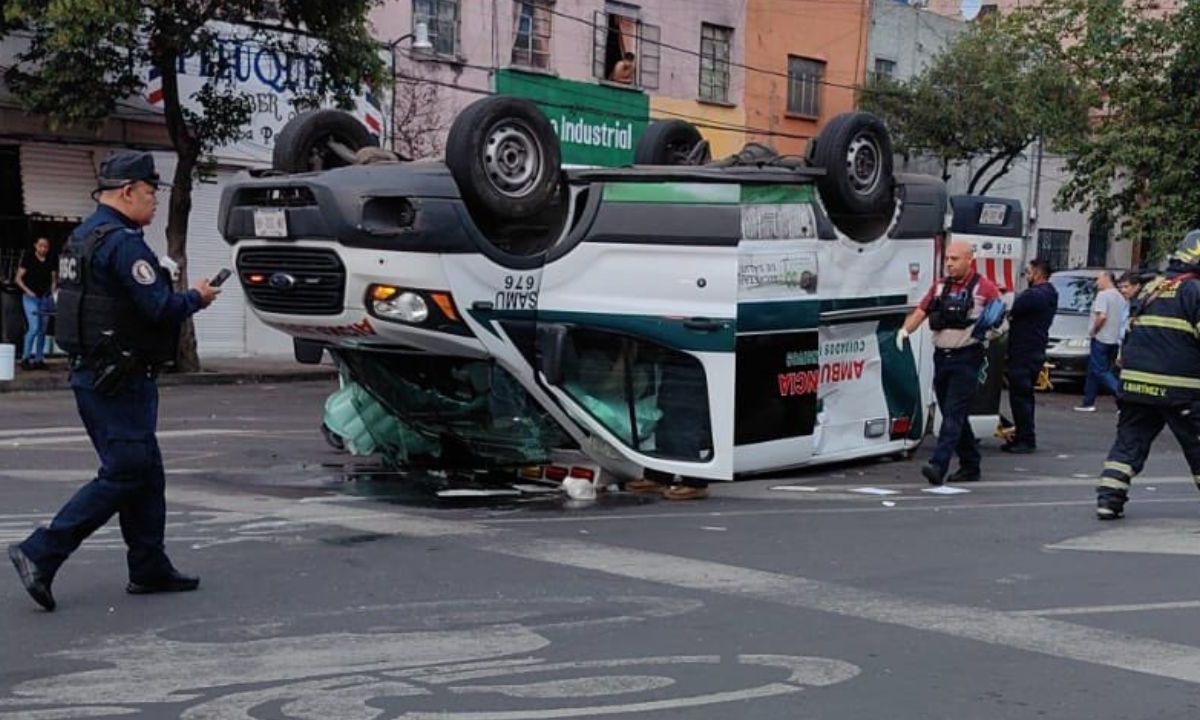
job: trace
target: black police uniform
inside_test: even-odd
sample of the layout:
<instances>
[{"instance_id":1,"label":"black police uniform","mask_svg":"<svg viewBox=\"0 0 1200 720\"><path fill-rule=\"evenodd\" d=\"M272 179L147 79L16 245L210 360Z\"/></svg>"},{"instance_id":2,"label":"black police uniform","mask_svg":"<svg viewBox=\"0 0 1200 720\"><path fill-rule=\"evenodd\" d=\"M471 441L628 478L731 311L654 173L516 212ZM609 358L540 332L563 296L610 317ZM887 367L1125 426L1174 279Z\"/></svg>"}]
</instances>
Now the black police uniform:
<instances>
[{"instance_id":1,"label":"black police uniform","mask_svg":"<svg viewBox=\"0 0 1200 720\"><path fill-rule=\"evenodd\" d=\"M1200 487L1200 282L1182 265L1174 261L1168 274L1147 284L1140 293L1137 312L1132 318L1122 347L1120 381L1122 391L1116 439L1106 459L1098 487L1098 516L1102 519L1121 517L1132 480L1142 469L1153 442L1166 424L1180 443L1194 480Z\"/></svg>"},{"instance_id":2,"label":"black police uniform","mask_svg":"<svg viewBox=\"0 0 1200 720\"><path fill-rule=\"evenodd\" d=\"M25 558L9 553L34 597L27 575L32 571L44 584L49 597L49 584L61 564L91 534L118 513L121 531L128 548L129 592L194 589L196 580L177 574L164 552L165 501L163 461L156 439L158 394L155 379L158 364L173 358L181 322L201 308L201 295L195 290L175 294L137 224L111 207L102 204L74 232L60 256L60 286L57 341L72 354L70 380L80 415L101 462L98 474L63 506L48 527L40 528L18 546ZM111 158L101 170L102 188L136 180L158 183L151 155L131 152ZM52 610L53 598L47 603L37 600Z\"/></svg>"},{"instance_id":3,"label":"black police uniform","mask_svg":"<svg viewBox=\"0 0 1200 720\"><path fill-rule=\"evenodd\" d=\"M1036 444L1034 386L1044 363L1050 328L1057 309L1058 293L1051 283L1043 282L1031 286L1016 296L1010 314L1010 329L1006 372L1009 385L1009 395L1015 428L1015 435L1011 446L1033 449Z\"/></svg>"}]
</instances>

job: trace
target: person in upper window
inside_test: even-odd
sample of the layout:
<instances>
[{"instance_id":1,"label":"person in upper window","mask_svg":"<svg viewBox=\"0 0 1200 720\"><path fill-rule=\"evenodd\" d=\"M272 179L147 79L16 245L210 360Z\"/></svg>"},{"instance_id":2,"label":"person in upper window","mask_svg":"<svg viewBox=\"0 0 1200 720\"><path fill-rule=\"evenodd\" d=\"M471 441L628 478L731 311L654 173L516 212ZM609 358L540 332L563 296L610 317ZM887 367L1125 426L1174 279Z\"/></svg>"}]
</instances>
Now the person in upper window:
<instances>
[{"instance_id":1,"label":"person in upper window","mask_svg":"<svg viewBox=\"0 0 1200 720\"><path fill-rule=\"evenodd\" d=\"M633 84L635 79L635 73L636 69L634 52L625 52L622 58L614 65L609 77L610 81L628 84Z\"/></svg>"}]
</instances>

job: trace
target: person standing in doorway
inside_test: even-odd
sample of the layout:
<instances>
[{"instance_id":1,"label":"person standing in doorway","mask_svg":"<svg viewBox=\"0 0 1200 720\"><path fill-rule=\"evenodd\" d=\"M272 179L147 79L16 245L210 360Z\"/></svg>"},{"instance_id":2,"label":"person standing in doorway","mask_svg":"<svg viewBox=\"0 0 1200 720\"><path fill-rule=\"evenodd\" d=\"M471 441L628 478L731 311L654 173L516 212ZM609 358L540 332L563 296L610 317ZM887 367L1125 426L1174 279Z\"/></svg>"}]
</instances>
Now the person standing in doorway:
<instances>
[{"instance_id":1,"label":"person standing in doorway","mask_svg":"<svg viewBox=\"0 0 1200 720\"><path fill-rule=\"evenodd\" d=\"M1035 259L1029 263L1025 273L1028 287L1015 297L1010 315L1010 327L1007 366L1009 397L1015 428L1012 440L1001 446L1002 451L1017 454L1027 454L1036 451L1034 386L1044 363L1050 328L1057 309L1058 297L1056 289L1049 281L1051 272L1049 264L1044 259Z\"/></svg>"},{"instance_id":2,"label":"person standing in doorway","mask_svg":"<svg viewBox=\"0 0 1200 720\"><path fill-rule=\"evenodd\" d=\"M180 573L169 560L164 547L165 515L165 470L156 437L158 406L157 373L162 364L175 358L179 326L185 319L213 302L219 291L202 278L187 292L174 292L141 232L154 218L160 181L150 153L124 152L107 159L100 167L97 209L72 234L60 256L59 269L61 282L57 337L61 346L70 353L70 382L83 423L99 457L100 467L95 478L78 490L46 527L40 527L21 543L9 546L8 555L30 597L49 612L57 606L50 588L58 569L83 541L117 514L127 551L130 595L196 590L200 579Z\"/></svg>"},{"instance_id":3,"label":"person standing in doorway","mask_svg":"<svg viewBox=\"0 0 1200 720\"><path fill-rule=\"evenodd\" d=\"M27 324L27 331L24 337L23 350L20 366L26 370L45 368L46 332L57 282L57 272L51 267L50 254L50 241L42 236L35 241L32 253L26 252L20 262L14 281L23 293L22 302Z\"/></svg>"},{"instance_id":4,"label":"person standing in doorway","mask_svg":"<svg viewBox=\"0 0 1200 720\"><path fill-rule=\"evenodd\" d=\"M970 405L978 387L985 357L985 333L1003 322L1003 305L997 285L974 269L975 250L969 242L955 241L947 247L944 260L946 277L935 282L917 307L906 319L896 337L896 345L903 353L907 339L928 319L932 331L934 350L934 389L942 422L933 456L920 470L931 485L979 480L981 476L981 458L969 421ZM959 459L959 469L947 479L950 461L956 453Z\"/></svg>"},{"instance_id":5,"label":"person standing in doorway","mask_svg":"<svg viewBox=\"0 0 1200 720\"><path fill-rule=\"evenodd\" d=\"M1106 270L1101 272L1097 280L1098 293L1092 307L1092 323L1089 334L1091 338L1088 368L1082 401L1074 410L1081 412L1094 412L1096 399L1103 388L1115 397L1119 396L1119 385L1114 370L1121 334L1121 321L1125 315L1127 302L1117 288L1112 273Z\"/></svg>"}]
</instances>

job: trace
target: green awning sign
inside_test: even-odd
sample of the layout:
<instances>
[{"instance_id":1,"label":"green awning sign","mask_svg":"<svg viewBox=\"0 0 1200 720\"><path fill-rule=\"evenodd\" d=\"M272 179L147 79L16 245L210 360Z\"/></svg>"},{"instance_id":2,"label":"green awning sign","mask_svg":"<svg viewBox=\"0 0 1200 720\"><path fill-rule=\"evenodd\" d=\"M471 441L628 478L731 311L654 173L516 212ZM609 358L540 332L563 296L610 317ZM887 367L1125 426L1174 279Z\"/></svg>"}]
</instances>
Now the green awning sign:
<instances>
[{"instance_id":1,"label":"green awning sign","mask_svg":"<svg viewBox=\"0 0 1200 720\"><path fill-rule=\"evenodd\" d=\"M634 147L649 122L649 98L644 92L609 87L597 84L559 79L553 77L510 70L499 70L496 74L496 92L526 98L533 101L547 116L558 135L564 164L599 166L621 166L633 163Z\"/></svg>"}]
</instances>

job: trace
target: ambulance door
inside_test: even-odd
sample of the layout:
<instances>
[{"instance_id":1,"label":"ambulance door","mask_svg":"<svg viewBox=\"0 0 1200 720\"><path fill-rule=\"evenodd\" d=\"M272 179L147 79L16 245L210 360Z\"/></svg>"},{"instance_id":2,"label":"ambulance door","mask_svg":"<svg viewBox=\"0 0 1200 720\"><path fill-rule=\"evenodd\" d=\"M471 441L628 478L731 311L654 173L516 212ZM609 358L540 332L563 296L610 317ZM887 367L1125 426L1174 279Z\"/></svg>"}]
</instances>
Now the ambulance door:
<instances>
[{"instance_id":1,"label":"ambulance door","mask_svg":"<svg viewBox=\"0 0 1200 720\"><path fill-rule=\"evenodd\" d=\"M539 381L572 420L629 462L663 472L709 479L733 479L734 353L740 223L738 185L688 182L620 182L594 183L588 192L601 194L602 201L588 231L567 246L552 251L542 275L538 299Z\"/></svg>"},{"instance_id":2,"label":"ambulance door","mask_svg":"<svg viewBox=\"0 0 1200 720\"><path fill-rule=\"evenodd\" d=\"M740 472L758 472L805 464L813 455L820 373L818 323L820 313L818 248L824 241L818 239L814 188L810 185L779 185L744 188L742 210L743 239L739 247L737 359L735 417L736 469Z\"/></svg>"}]
</instances>

